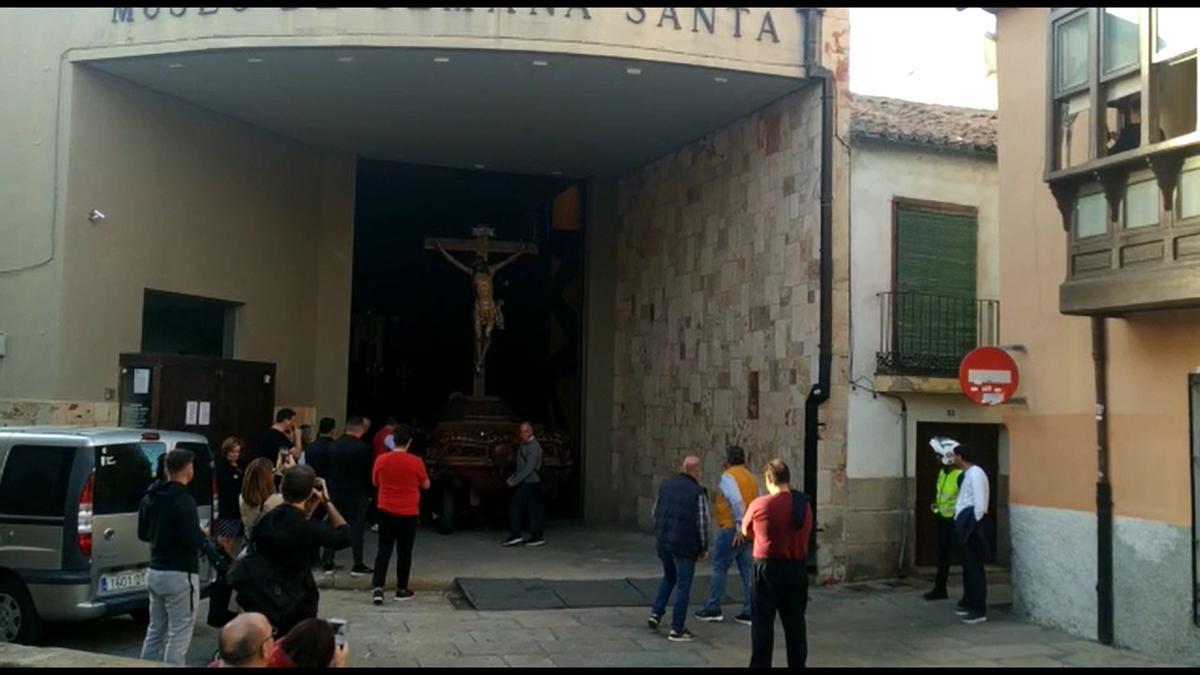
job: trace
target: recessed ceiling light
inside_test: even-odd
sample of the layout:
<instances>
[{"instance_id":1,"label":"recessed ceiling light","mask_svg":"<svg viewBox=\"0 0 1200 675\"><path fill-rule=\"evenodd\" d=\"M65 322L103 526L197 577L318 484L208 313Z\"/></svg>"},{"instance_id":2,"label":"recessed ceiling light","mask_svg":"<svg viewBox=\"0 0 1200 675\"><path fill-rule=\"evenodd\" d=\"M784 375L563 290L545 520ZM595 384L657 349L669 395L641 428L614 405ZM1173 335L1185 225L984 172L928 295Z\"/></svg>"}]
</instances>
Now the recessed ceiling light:
<instances>
[{"instance_id":1,"label":"recessed ceiling light","mask_svg":"<svg viewBox=\"0 0 1200 675\"><path fill-rule=\"evenodd\" d=\"M724 83L728 82L728 78L720 76L714 76L714 81L718 83Z\"/></svg>"},{"instance_id":2,"label":"recessed ceiling light","mask_svg":"<svg viewBox=\"0 0 1200 675\"><path fill-rule=\"evenodd\" d=\"M643 72L640 68L630 67L626 68L626 72L631 75L639 75Z\"/></svg>"},{"instance_id":3,"label":"recessed ceiling light","mask_svg":"<svg viewBox=\"0 0 1200 675\"><path fill-rule=\"evenodd\" d=\"M447 63L450 61L450 57L435 57L433 62L442 63Z\"/></svg>"},{"instance_id":4,"label":"recessed ceiling light","mask_svg":"<svg viewBox=\"0 0 1200 675\"><path fill-rule=\"evenodd\" d=\"M247 59L248 64L249 63L261 63L265 60L264 59L259 57L252 57Z\"/></svg>"},{"instance_id":5,"label":"recessed ceiling light","mask_svg":"<svg viewBox=\"0 0 1200 675\"><path fill-rule=\"evenodd\" d=\"M342 63L349 63L354 61L354 56L340 56L335 60Z\"/></svg>"},{"instance_id":6,"label":"recessed ceiling light","mask_svg":"<svg viewBox=\"0 0 1200 675\"><path fill-rule=\"evenodd\" d=\"M181 63L172 63L167 66L172 69L177 69L182 68L185 66Z\"/></svg>"},{"instance_id":7,"label":"recessed ceiling light","mask_svg":"<svg viewBox=\"0 0 1200 675\"><path fill-rule=\"evenodd\" d=\"M532 60L532 65L537 66L541 66L543 67L548 65L548 61L542 60L534 60L533 62Z\"/></svg>"},{"instance_id":8,"label":"recessed ceiling light","mask_svg":"<svg viewBox=\"0 0 1200 675\"><path fill-rule=\"evenodd\" d=\"M486 165L478 163L477 163L473 165L475 169L484 169Z\"/></svg>"}]
</instances>

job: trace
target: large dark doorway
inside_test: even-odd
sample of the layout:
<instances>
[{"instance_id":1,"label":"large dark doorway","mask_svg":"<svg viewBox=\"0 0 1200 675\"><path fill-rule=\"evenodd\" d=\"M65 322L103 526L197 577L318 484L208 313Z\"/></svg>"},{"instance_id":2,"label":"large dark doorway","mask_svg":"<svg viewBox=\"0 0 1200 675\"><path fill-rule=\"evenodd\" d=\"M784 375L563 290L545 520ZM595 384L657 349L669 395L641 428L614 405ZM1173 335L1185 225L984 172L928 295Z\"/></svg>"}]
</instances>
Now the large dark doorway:
<instances>
[{"instance_id":1,"label":"large dark doorway","mask_svg":"<svg viewBox=\"0 0 1200 675\"><path fill-rule=\"evenodd\" d=\"M916 465L916 535L915 564L919 566L936 566L936 525L929 505L935 501L936 481L940 465L939 458L930 448L930 439L937 436L949 437L974 450L979 456L978 464L985 472L989 480L989 498L988 511L994 519L999 517L997 502L1000 489L999 462L999 425L984 424L917 422ZM991 550L996 552L996 534L999 529L999 522L994 520L996 527L991 528Z\"/></svg>"},{"instance_id":2,"label":"large dark doorway","mask_svg":"<svg viewBox=\"0 0 1200 675\"><path fill-rule=\"evenodd\" d=\"M504 330L494 332L487 358L487 395L501 397L522 417L566 433L578 466L581 388L580 365L583 267L582 187L572 180L551 176L514 175L365 160L358 162L348 412L367 415L378 424L391 415L426 432L435 426L452 393L472 394L473 379L472 279L425 246L426 237L469 239L473 228L482 224L493 228L495 240L537 244L538 254L524 256L495 275L495 299L503 301ZM461 262L470 263L470 254L456 253ZM497 254L491 262L499 262L506 254Z\"/></svg>"}]
</instances>

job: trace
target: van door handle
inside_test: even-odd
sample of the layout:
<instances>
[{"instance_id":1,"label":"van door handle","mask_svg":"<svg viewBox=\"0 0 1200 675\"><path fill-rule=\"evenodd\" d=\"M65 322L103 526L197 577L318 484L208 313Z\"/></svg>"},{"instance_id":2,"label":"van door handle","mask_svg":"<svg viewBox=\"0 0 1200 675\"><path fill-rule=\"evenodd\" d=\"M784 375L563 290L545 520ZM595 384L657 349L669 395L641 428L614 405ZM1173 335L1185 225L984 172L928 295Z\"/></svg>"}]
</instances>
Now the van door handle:
<instances>
[{"instance_id":1,"label":"van door handle","mask_svg":"<svg viewBox=\"0 0 1200 675\"><path fill-rule=\"evenodd\" d=\"M107 541L111 541L115 534L115 530L112 528L107 528L103 533L104 539Z\"/></svg>"}]
</instances>

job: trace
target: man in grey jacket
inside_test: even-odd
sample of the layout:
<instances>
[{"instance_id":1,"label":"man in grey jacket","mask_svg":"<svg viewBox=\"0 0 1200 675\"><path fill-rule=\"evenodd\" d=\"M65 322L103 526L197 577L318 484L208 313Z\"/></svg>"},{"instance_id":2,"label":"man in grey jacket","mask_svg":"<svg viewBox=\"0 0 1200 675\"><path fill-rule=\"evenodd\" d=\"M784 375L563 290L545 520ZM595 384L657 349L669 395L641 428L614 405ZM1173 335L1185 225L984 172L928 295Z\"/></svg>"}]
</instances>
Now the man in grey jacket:
<instances>
[{"instance_id":1,"label":"man in grey jacket","mask_svg":"<svg viewBox=\"0 0 1200 675\"><path fill-rule=\"evenodd\" d=\"M541 468L543 453L542 448L534 436L532 426L529 422L522 422L520 429L521 444L518 448L516 470L512 476L507 479L508 486L514 489L510 503L510 532L508 538L501 544L506 547L515 545L538 546L544 545L543 530L543 515L540 502L541 480L538 472ZM522 537L522 525L527 518L530 536L527 540Z\"/></svg>"}]
</instances>

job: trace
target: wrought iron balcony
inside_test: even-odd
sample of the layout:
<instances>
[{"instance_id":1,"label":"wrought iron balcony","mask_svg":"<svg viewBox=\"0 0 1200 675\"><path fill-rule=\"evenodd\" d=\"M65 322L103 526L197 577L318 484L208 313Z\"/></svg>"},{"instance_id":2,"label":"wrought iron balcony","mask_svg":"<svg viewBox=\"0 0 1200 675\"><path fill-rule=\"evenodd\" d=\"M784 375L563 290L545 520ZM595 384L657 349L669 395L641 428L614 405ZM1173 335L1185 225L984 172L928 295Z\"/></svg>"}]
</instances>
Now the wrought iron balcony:
<instances>
[{"instance_id":1,"label":"wrought iron balcony","mask_svg":"<svg viewBox=\"0 0 1200 675\"><path fill-rule=\"evenodd\" d=\"M998 344L1000 322L999 301L910 292L880 292L880 348L877 354L877 373L956 377L961 359L975 347Z\"/></svg>"}]
</instances>

